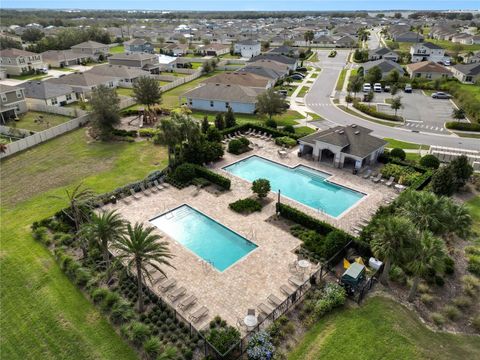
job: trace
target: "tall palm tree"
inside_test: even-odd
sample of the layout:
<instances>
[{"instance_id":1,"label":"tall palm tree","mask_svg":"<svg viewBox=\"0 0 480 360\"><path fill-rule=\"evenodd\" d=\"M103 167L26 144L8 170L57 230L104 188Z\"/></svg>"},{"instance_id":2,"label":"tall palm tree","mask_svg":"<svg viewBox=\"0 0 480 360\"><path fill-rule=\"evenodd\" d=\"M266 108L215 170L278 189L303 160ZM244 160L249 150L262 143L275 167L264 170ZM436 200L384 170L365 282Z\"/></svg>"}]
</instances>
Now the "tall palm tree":
<instances>
[{"instance_id":1,"label":"tall palm tree","mask_svg":"<svg viewBox=\"0 0 480 360\"><path fill-rule=\"evenodd\" d=\"M108 270L110 267L110 260L109 247L123 235L125 231L125 221L121 218L120 214L116 212L116 210L107 211L98 213L92 213L90 221L82 229L87 238L97 243L103 255L104 261Z\"/></svg>"},{"instance_id":2,"label":"tall palm tree","mask_svg":"<svg viewBox=\"0 0 480 360\"><path fill-rule=\"evenodd\" d=\"M416 294L418 285L422 276L425 276L431 268L438 270L443 264L443 260L446 254L444 241L437 237L436 237L430 232L427 231L420 234L420 237L414 252L412 252L412 258L408 266L414 275L412 286L407 300L412 302Z\"/></svg>"},{"instance_id":3,"label":"tall palm tree","mask_svg":"<svg viewBox=\"0 0 480 360\"><path fill-rule=\"evenodd\" d=\"M120 252L118 258L127 262L127 268L135 268L137 279L138 300L139 312L144 312L143 297L143 291L142 284L145 276L151 280L151 277L147 269L147 266L153 267L166 277L166 275L160 265L165 265L174 268L168 260L173 257L168 248L167 242L163 241L160 242L161 236L156 234L152 234L155 228L151 227L144 228L142 224L136 223L134 227L129 222L127 225L127 232L116 241L115 246Z\"/></svg>"},{"instance_id":4,"label":"tall palm tree","mask_svg":"<svg viewBox=\"0 0 480 360\"><path fill-rule=\"evenodd\" d=\"M444 226L445 237L448 243L450 243L454 235L456 235L461 238L464 239L470 235L472 227L472 219L470 214L468 210L465 206L455 204L450 198L446 203L444 209L444 218L443 222Z\"/></svg>"},{"instance_id":5,"label":"tall palm tree","mask_svg":"<svg viewBox=\"0 0 480 360\"><path fill-rule=\"evenodd\" d=\"M63 210L64 214L74 222L76 231L78 231L82 222L88 218L88 201L92 199L94 195L94 193L90 188L84 187L82 183L80 183L72 189L66 189L65 192L66 197L69 204L69 211ZM64 199L64 197L58 196L52 196L55 198L60 199Z\"/></svg>"},{"instance_id":6,"label":"tall palm tree","mask_svg":"<svg viewBox=\"0 0 480 360\"><path fill-rule=\"evenodd\" d=\"M392 216L384 218L379 221L371 243L371 247L374 255L384 261L384 268L380 280L384 285L388 285L389 274L392 263L399 261L409 247L408 243L415 237L416 231L411 221L403 217Z\"/></svg>"}]
</instances>

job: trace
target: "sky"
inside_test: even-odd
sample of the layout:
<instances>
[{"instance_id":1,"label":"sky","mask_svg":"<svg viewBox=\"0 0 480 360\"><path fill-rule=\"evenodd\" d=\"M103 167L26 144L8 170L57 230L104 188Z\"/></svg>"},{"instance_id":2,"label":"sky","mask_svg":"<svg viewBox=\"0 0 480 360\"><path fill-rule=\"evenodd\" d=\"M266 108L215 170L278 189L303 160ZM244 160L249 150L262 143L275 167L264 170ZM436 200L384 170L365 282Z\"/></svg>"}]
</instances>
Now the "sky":
<instances>
[{"instance_id":1,"label":"sky","mask_svg":"<svg viewBox=\"0 0 480 360\"><path fill-rule=\"evenodd\" d=\"M480 2L476 0L460 0L456 1L444 0L402 0L398 1L390 0L276 0L188 0L175 1L155 0L99 0L83 0L71 2L64 0L0 0L0 8L26 8L59 9L82 9L133 9L156 10L179 10L230 11L234 10L247 11L298 11L305 10L309 11L336 10L463 10L480 9Z\"/></svg>"}]
</instances>

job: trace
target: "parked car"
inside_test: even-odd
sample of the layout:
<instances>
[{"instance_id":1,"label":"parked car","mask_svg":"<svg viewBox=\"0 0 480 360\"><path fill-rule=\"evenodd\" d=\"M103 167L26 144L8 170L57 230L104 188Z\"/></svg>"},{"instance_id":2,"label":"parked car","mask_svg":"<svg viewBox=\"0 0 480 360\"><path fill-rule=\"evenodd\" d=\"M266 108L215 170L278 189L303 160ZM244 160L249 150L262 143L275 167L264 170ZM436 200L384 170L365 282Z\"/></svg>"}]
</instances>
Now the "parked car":
<instances>
[{"instance_id":1,"label":"parked car","mask_svg":"<svg viewBox=\"0 0 480 360\"><path fill-rule=\"evenodd\" d=\"M412 93L413 89L412 90L412 85L410 84L406 84L404 90L405 93Z\"/></svg>"},{"instance_id":2,"label":"parked car","mask_svg":"<svg viewBox=\"0 0 480 360\"><path fill-rule=\"evenodd\" d=\"M453 97L449 94L444 92L436 92L432 94L431 97L435 99L449 99Z\"/></svg>"},{"instance_id":3,"label":"parked car","mask_svg":"<svg viewBox=\"0 0 480 360\"><path fill-rule=\"evenodd\" d=\"M337 51L333 50L329 53L328 57L332 57L332 58L336 56L337 55Z\"/></svg>"},{"instance_id":4,"label":"parked car","mask_svg":"<svg viewBox=\"0 0 480 360\"><path fill-rule=\"evenodd\" d=\"M296 71L302 72L306 72L309 70L305 67L298 67L297 66Z\"/></svg>"},{"instance_id":5,"label":"parked car","mask_svg":"<svg viewBox=\"0 0 480 360\"><path fill-rule=\"evenodd\" d=\"M301 76L296 74L294 74L290 76L290 79L295 80L303 80L304 77Z\"/></svg>"},{"instance_id":6,"label":"parked car","mask_svg":"<svg viewBox=\"0 0 480 360\"><path fill-rule=\"evenodd\" d=\"M374 92L382 92L382 85L379 83L375 83L374 86Z\"/></svg>"},{"instance_id":7,"label":"parked car","mask_svg":"<svg viewBox=\"0 0 480 360\"><path fill-rule=\"evenodd\" d=\"M286 90L277 90L279 91L275 91L280 95L281 95L285 97L287 97L288 93L288 91Z\"/></svg>"},{"instance_id":8,"label":"parked car","mask_svg":"<svg viewBox=\"0 0 480 360\"><path fill-rule=\"evenodd\" d=\"M371 84L367 83L364 83L363 86L363 92L366 92L367 93L371 91L372 90L371 88Z\"/></svg>"},{"instance_id":9,"label":"parked car","mask_svg":"<svg viewBox=\"0 0 480 360\"><path fill-rule=\"evenodd\" d=\"M384 92L390 92L391 91L391 87L389 85L385 85L384 90L383 88Z\"/></svg>"},{"instance_id":10,"label":"parked car","mask_svg":"<svg viewBox=\"0 0 480 360\"><path fill-rule=\"evenodd\" d=\"M299 72L295 72L291 75L297 75L303 77L301 78L305 78L305 74L303 74Z\"/></svg>"}]
</instances>

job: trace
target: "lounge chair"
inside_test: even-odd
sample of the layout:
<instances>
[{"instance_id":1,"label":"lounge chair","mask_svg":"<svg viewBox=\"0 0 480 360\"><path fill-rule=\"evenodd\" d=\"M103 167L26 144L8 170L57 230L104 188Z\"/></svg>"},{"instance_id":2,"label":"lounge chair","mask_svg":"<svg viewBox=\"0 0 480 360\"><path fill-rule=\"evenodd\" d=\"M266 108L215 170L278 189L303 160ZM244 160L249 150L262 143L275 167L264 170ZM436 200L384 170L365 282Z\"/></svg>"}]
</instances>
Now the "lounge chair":
<instances>
[{"instance_id":1,"label":"lounge chair","mask_svg":"<svg viewBox=\"0 0 480 360\"><path fill-rule=\"evenodd\" d=\"M395 179L392 175L387 182L384 184L389 187L392 186Z\"/></svg>"},{"instance_id":2,"label":"lounge chair","mask_svg":"<svg viewBox=\"0 0 480 360\"><path fill-rule=\"evenodd\" d=\"M190 320L195 323L199 321L200 319L208 314L208 309L206 306L202 306L202 307L198 309L189 316Z\"/></svg>"},{"instance_id":3,"label":"lounge chair","mask_svg":"<svg viewBox=\"0 0 480 360\"><path fill-rule=\"evenodd\" d=\"M382 175L380 172L379 174L371 180L375 183L381 182L380 181L382 177Z\"/></svg>"},{"instance_id":4,"label":"lounge chair","mask_svg":"<svg viewBox=\"0 0 480 360\"><path fill-rule=\"evenodd\" d=\"M285 295L290 296L294 291L294 290L290 288L290 287L286 285L282 285L280 288L280 289Z\"/></svg>"},{"instance_id":5,"label":"lounge chair","mask_svg":"<svg viewBox=\"0 0 480 360\"><path fill-rule=\"evenodd\" d=\"M152 183L154 182L149 182L147 185L147 189L149 189L151 193L157 192L158 190L158 188Z\"/></svg>"},{"instance_id":6,"label":"lounge chair","mask_svg":"<svg viewBox=\"0 0 480 360\"><path fill-rule=\"evenodd\" d=\"M295 285L293 286L299 287L303 285L304 283L304 281L303 281L297 277L290 277L288 280L290 284Z\"/></svg>"},{"instance_id":7,"label":"lounge chair","mask_svg":"<svg viewBox=\"0 0 480 360\"><path fill-rule=\"evenodd\" d=\"M144 195L149 196L151 193L151 191L148 191L145 187L143 183L141 183L140 186L140 188L142 192Z\"/></svg>"},{"instance_id":8,"label":"lounge chair","mask_svg":"<svg viewBox=\"0 0 480 360\"><path fill-rule=\"evenodd\" d=\"M164 188L164 186L157 181L159 180L154 180L154 186L159 190L163 190Z\"/></svg>"},{"instance_id":9,"label":"lounge chair","mask_svg":"<svg viewBox=\"0 0 480 360\"><path fill-rule=\"evenodd\" d=\"M364 179L368 179L371 175L372 174L372 170L368 169L364 175L363 176Z\"/></svg>"},{"instance_id":10,"label":"lounge chair","mask_svg":"<svg viewBox=\"0 0 480 360\"><path fill-rule=\"evenodd\" d=\"M359 233L363 231L363 229L359 227L355 226L353 226L352 229L355 229L353 230Z\"/></svg>"},{"instance_id":11,"label":"lounge chair","mask_svg":"<svg viewBox=\"0 0 480 360\"><path fill-rule=\"evenodd\" d=\"M261 310L259 311L267 315L271 314L273 311L273 309L272 309L268 306L263 303L262 303L258 305L258 309Z\"/></svg>"},{"instance_id":12,"label":"lounge chair","mask_svg":"<svg viewBox=\"0 0 480 360\"><path fill-rule=\"evenodd\" d=\"M157 271L152 277L153 278L152 283L153 287L154 286L159 282L165 279L167 277L161 273Z\"/></svg>"},{"instance_id":13,"label":"lounge chair","mask_svg":"<svg viewBox=\"0 0 480 360\"><path fill-rule=\"evenodd\" d=\"M281 305L282 303L282 301L277 297L273 294L269 295L267 299L274 305L277 307Z\"/></svg>"},{"instance_id":14,"label":"lounge chair","mask_svg":"<svg viewBox=\"0 0 480 360\"><path fill-rule=\"evenodd\" d=\"M130 193L134 199L138 200L140 197L138 196L133 188L131 188L130 191Z\"/></svg>"},{"instance_id":15,"label":"lounge chair","mask_svg":"<svg viewBox=\"0 0 480 360\"><path fill-rule=\"evenodd\" d=\"M176 285L176 280L171 278L169 279L165 279L161 282L160 283L158 287L161 291L165 291L164 292L168 290L172 287Z\"/></svg>"},{"instance_id":16,"label":"lounge chair","mask_svg":"<svg viewBox=\"0 0 480 360\"><path fill-rule=\"evenodd\" d=\"M289 263L288 268L289 266L289 271L293 273L297 273L298 271L297 265L297 261L292 262L294 263Z\"/></svg>"},{"instance_id":17,"label":"lounge chair","mask_svg":"<svg viewBox=\"0 0 480 360\"><path fill-rule=\"evenodd\" d=\"M182 287L175 289L173 292L168 295L168 298L173 302L177 300L186 293L186 289L185 287Z\"/></svg>"},{"instance_id":18,"label":"lounge chair","mask_svg":"<svg viewBox=\"0 0 480 360\"><path fill-rule=\"evenodd\" d=\"M197 301L197 297L193 295L190 295L189 297L185 299L179 304L179 308L183 311L184 311L195 304Z\"/></svg>"},{"instance_id":19,"label":"lounge chair","mask_svg":"<svg viewBox=\"0 0 480 360\"><path fill-rule=\"evenodd\" d=\"M273 138L272 134L269 134L267 138L268 141L271 141Z\"/></svg>"}]
</instances>

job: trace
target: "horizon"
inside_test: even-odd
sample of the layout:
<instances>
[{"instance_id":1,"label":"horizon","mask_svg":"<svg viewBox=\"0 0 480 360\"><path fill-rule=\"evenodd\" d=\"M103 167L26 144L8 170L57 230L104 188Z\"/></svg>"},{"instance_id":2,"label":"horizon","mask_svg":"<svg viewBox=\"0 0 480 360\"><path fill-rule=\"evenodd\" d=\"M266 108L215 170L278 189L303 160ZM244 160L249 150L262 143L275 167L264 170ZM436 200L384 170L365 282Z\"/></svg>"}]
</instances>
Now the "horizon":
<instances>
[{"instance_id":1,"label":"horizon","mask_svg":"<svg viewBox=\"0 0 480 360\"><path fill-rule=\"evenodd\" d=\"M24 0L20 8L18 0L3 0L0 8L5 9L32 10L36 9L43 10L110 10L165 11L225 11L229 12L240 11L267 11L278 12L285 11L289 12L300 11L388 11L479 11L478 1L470 0L455 1L429 0L417 1L407 0L400 3L395 2L395 7L390 6L388 2L377 0L370 0L361 2L350 0L331 1L321 0L304 0L300 1L278 0L245 0L240 3L236 2L228 2L217 0L204 1L196 0L186 0L180 3L156 5L152 5L151 1L139 0L133 3L124 1L106 0L101 2L90 0L85 0L80 4L73 6L65 6L65 1L51 0L47 2L35 0Z\"/></svg>"}]
</instances>

